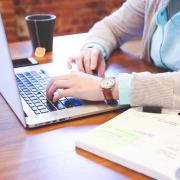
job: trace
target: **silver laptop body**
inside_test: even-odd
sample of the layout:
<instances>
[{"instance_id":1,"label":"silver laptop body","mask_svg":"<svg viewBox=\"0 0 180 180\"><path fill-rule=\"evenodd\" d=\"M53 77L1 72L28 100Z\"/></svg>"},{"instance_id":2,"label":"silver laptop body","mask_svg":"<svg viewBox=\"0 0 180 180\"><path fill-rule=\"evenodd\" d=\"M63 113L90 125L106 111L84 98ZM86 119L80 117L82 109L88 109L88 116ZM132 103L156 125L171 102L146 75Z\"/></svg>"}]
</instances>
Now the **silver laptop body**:
<instances>
[{"instance_id":1,"label":"silver laptop body","mask_svg":"<svg viewBox=\"0 0 180 180\"><path fill-rule=\"evenodd\" d=\"M33 128L54 123L65 121L91 115L105 112L110 111L121 108L123 108L117 105L115 106L106 105L104 102L94 102L82 101L82 105L80 106L66 108L59 110L46 112L46 113L35 114L28 104L20 94L20 90L18 89L17 80L15 75L20 74L26 72L32 72L42 70L47 72L51 76L60 75L68 72L68 69L65 67L59 67L51 63L40 65L24 67L17 68L13 68L12 62L6 36L4 29L2 19L0 15L0 51L1 49L0 56L0 92L9 105L16 115L25 128Z\"/></svg>"}]
</instances>

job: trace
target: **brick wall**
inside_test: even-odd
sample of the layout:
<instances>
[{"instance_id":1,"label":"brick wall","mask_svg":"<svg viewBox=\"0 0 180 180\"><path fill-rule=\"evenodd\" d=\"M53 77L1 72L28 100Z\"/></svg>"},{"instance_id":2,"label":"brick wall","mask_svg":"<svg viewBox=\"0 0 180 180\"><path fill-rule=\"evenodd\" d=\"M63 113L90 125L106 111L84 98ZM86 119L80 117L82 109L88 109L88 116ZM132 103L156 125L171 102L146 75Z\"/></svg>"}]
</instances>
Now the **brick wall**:
<instances>
[{"instance_id":1,"label":"brick wall","mask_svg":"<svg viewBox=\"0 0 180 180\"><path fill-rule=\"evenodd\" d=\"M14 4L13 0L0 0L0 11L2 14L4 22L4 27L5 25L6 32L8 36L8 40L12 42L13 41L17 41L18 39L17 35L16 35L17 33L15 17L14 18L15 12Z\"/></svg>"},{"instance_id":2,"label":"brick wall","mask_svg":"<svg viewBox=\"0 0 180 180\"><path fill-rule=\"evenodd\" d=\"M55 35L60 35L87 32L92 25L97 21L109 14L114 10L118 8L125 0L72 0L74 1L66 0L0 0L0 6L2 10L3 15L6 29L8 37L8 40L12 42L15 41L27 39L28 35L26 24L24 20L24 16L34 13L51 13L56 15L57 17L55 28Z\"/></svg>"}]
</instances>

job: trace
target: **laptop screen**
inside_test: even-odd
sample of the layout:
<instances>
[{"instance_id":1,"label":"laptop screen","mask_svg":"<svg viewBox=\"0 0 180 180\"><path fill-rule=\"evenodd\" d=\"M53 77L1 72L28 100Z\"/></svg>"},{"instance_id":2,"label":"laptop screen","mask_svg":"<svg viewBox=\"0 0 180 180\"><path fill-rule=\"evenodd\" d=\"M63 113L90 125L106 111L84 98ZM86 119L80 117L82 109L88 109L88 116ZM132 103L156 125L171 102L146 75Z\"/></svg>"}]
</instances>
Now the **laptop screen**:
<instances>
[{"instance_id":1,"label":"laptop screen","mask_svg":"<svg viewBox=\"0 0 180 180\"><path fill-rule=\"evenodd\" d=\"M15 77L14 70L12 64L12 60L11 58L9 49L5 32L1 15L0 16L0 40L1 38L0 48L1 52L0 53L0 92L3 96L12 109L23 124L25 125L25 118L18 90Z\"/></svg>"}]
</instances>

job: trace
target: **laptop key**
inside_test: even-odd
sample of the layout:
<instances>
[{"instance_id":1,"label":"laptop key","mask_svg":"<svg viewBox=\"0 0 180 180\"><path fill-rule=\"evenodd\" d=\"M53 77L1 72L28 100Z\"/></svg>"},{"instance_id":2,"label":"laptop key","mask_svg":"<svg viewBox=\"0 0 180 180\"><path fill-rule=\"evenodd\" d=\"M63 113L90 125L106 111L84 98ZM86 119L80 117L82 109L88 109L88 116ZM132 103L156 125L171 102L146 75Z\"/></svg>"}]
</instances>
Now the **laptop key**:
<instances>
[{"instance_id":1,"label":"laptop key","mask_svg":"<svg viewBox=\"0 0 180 180\"><path fill-rule=\"evenodd\" d=\"M39 103L39 100L34 100L32 101L34 104Z\"/></svg>"},{"instance_id":2,"label":"laptop key","mask_svg":"<svg viewBox=\"0 0 180 180\"><path fill-rule=\"evenodd\" d=\"M38 115L39 113L40 115L40 111L37 110L33 112Z\"/></svg>"},{"instance_id":3,"label":"laptop key","mask_svg":"<svg viewBox=\"0 0 180 180\"><path fill-rule=\"evenodd\" d=\"M21 93L20 95L24 98L28 97L27 96L27 95Z\"/></svg>"},{"instance_id":4,"label":"laptop key","mask_svg":"<svg viewBox=\"0 0 180 180\"><path fill-rule=\"evenodd\" d=\"M45 107L41 105L41 106L36 107L38 108L38 110L42 110L46 108Z\"/></svg>"},{"instance_id":5,"label":"laptop key","mask_svg":"<svg viewBox=\"0 0 180 180\"><path fill-rule=\"evenodd\" d=\"M35 111L37 110L37 107L32 107L32 110Z\"/></svg>"},{"instance_id":6,"label":"laptop key","mask_svg":"<svg viewBox=\"0 0 180 180\"><path fill-rule=\"evenodd\" d=\"M25 101L28 101L30 99L27 97L23 97Z\"/></svg>"},{"instance_id":7,"label":"laptop key","mask_svg":"<svg viewBox=\"0 0 180 180\"><path fill-rule=\"evenodd\" d=\"M36 107L42 106L42 104L38 102L36 103L35 104Z\"/></svg>"},{"instance_id":8,"label":"laptop key","mask_svg":"<svg viewBox=\"0 0 180 180\"><path fill-rule=\"evenodd\" d=\"M56 111L57 109L51 105L47 105L46 108L50 111Z\"/></svg>"},{"instance_id":9,"label":"laptop key","mask_svg":"<svg viewBox=\"0 0 180 180\"><path fill-rule=\"evenodd\" d=\"M45 113L50 112L48 110L44 109L40 110L41 113Z\"/></svg>"},{"instance_id":10,"label":"laptop key","mask_svg":"<svg viewBox=\"0 0 180 180\"><path fill-rule=\"evenodd\" d=\"M29 105L31 108L31 110L34 106L35 108L35 105L31 103Z\"/></svg>"},{"instance_id":11,"label":"laptop key","mask_svg":"<svg viewBox=\"0 0 180 180\"><path fill-rule=\"evenodd\" d=\"M29 100L33 100L31 101L36 100L38 99L34 96L29 98L31 99Z\"/></svg>"},{"instance_id":12,"label":"laptop key","mask_svg":"<svg viewBox=\"0 0 180 180\"><path fill-rule=\"evenodd\" d=\"M47 101L47 99L43 99L42 101L41 99L42 103L46 103Z\"/></svg>"},{"instance_id":13,"label":"laptop key","mask_svg":"<svg viewBox=\"0 0 180 180\"><path fill-rule=\"evenodd\" d=\"M29 100L27 100L26 103L30 104L32 102Z\"/></svg>"},{"instance_id":14,"label":"laptop key","mask_svg":"<svg viewBox=\"0 0 180 180\"><path fill-rule=\"evenodd\" d=\"M54 104L58 110L64 109L65 107L61 102L58 102L54 103Z\"/></svg>"},{"instance_id":15,"label":"laptop key","mask_svg":"<svg viewBox=\"0 0 180 180\"><path fill-rule=\"evenodd\" d=\"M57 109L55 106L50 103L51 102L46 101L44 104L46 108L50 111L56 111Z\"/></svg>"},{"instance_id":16,"label":"laptop key","mask_svg":"<svg viewBox=\"0 0 180 180\"><path fill-rule=\"evenodd\" d=\"M41 95L39 98L41 101L44 100L48 101L47 100L47 98Z\"/></svg>"}]
</instances>

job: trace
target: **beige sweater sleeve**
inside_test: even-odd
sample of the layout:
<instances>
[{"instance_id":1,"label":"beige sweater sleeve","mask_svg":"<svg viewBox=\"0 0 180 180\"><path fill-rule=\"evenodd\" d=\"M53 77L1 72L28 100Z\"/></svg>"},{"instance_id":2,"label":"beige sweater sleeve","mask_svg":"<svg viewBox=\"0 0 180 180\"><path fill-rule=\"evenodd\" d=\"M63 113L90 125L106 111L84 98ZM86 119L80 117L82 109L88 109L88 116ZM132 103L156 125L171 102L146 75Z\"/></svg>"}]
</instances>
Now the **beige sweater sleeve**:
<instances>
[{"instance_id":1,"label":"beige sweater sleeve","mask_svg":"<svg viewBox=\"0 0 180 180\"><path fill-rule=\"evenodd\" d=\"M88 33L88 37L86 42L84 46L85 46L89 43L95 43L101 45L105 50L108 56L109 56L112 51L116 48L120 46L125 42L132 38L133 37L138 35L142 35L144 24L144 19L145 3L146 5L145 0L127 0L120 8L109 16L106 17L102 20L98 22L92 27Z\"/></svg>"},{"instance_id":2,"label":"beige sweater sleeve","mask_svg":"<svg viewBox=\"0 0 180 180\"><path fill-rule=\"evenodd\" d=\"M133 73L131 84L131 106L157 106L169 108L176 108L176 109L180 108L180 71L176 72L170 72L164 73L152 74L148 72L140 73Z\"/></svg>"}]
</instances>

